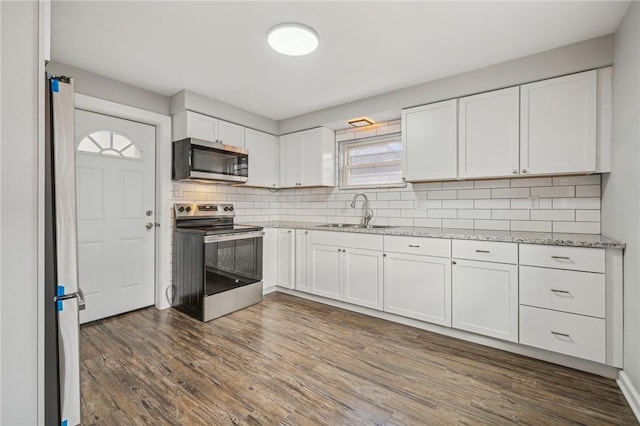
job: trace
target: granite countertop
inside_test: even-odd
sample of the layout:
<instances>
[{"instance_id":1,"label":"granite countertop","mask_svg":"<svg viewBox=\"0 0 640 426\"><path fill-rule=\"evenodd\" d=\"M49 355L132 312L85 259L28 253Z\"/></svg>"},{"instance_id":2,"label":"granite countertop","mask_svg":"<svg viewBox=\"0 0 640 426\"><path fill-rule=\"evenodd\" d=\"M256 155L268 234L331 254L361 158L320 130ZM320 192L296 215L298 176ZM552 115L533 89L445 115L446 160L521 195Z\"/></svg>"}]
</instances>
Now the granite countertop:
<instances>
[{"instance_id":1,"label":"granite countertop","mask_svg":"<svg viewBox=\"0 0 640 426\"><path fill-rule=\"evenodd\" d=\"M627 244L612 239L603 235L551 233L506 231L477 230L467 229L455 229L401 226L395 227L369 229L349 228L334 228L322 227L326 223L282 221L269 221L267 222L251 222L251 224L262 226L266 228L283 228L317 230L336 232L346 232L382 235L407 236L453 239L491 241L551 245L598 248L615 248L624 249Z\"/></svg>"}]
</instances>

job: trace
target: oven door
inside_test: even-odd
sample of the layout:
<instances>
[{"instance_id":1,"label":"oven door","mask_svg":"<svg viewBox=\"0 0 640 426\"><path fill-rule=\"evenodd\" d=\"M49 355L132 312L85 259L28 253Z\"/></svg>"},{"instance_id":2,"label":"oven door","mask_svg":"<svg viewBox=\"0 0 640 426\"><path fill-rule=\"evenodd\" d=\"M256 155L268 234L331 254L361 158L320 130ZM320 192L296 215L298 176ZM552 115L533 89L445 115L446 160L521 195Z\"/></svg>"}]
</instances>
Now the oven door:
<instances>
[{"instance_id":1,"label":"oven door","mask_svg":"<svg viewBox=\"0 0 640 426\"><path fill-rule=\"evenodd\" d=\"M237 233L206 236L204 240L205 254L205 286L204 291L207 296L219 293L262 280L263 252L263 231Z\"/></svg>"}]
</instances>

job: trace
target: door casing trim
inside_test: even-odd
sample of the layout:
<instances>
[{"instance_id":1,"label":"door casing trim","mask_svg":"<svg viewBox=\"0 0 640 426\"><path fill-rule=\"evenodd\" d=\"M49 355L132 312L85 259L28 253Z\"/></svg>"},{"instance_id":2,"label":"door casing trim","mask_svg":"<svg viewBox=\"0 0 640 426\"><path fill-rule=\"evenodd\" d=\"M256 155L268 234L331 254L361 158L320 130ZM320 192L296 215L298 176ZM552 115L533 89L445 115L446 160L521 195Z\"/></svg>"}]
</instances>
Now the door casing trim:
<instances>
[{"instance_id":1,"label":"door casing trim","mask_svg":"<svg viewBox=\"0 0 640 426\"><path fill-rule=\"evenodd\" d=\"M171 117L87 95L76 93L75 98L75 107L80 109L130 120L154 126L156 134L155 143L156 153L155 176L155 221L161 225L156 228L154 264L154 297L156 309L164 309L170 307L170 302L167 296L168 289L171 285L170 256L169 250L171 237L170 228L170 215L171 181L170 177L171 163Z\"/></svg>"}]
</instances>

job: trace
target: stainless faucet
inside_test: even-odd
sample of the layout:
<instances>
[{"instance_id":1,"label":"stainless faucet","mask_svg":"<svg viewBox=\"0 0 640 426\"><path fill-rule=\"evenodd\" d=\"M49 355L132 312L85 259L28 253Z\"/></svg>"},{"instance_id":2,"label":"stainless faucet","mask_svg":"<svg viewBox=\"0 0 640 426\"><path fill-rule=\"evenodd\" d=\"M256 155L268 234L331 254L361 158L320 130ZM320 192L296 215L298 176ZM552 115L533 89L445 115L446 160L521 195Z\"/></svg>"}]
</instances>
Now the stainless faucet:
<instances>
[{"instance_id":1,"label":"stainless faucet","mask_svg":"<svg viewBox=\"0 0 640 426\"><path fill-rule=\"evenodd\" d=\"M369 200L365 194L361 192L356 194L353 198L351 204L351 208L355 208L356 204L356 200L358 196L362 196L364 199L363 210L362 225L367 226L373 217L374 213L370 206Z\"/></svg>"}]
</instances>

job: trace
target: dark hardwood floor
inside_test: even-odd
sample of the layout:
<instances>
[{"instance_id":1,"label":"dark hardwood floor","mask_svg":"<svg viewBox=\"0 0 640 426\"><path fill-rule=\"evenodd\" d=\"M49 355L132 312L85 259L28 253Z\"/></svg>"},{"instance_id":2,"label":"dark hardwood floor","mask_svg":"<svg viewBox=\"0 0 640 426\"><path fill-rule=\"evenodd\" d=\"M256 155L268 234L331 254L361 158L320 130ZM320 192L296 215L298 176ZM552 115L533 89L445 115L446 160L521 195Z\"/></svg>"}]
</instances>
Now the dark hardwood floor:
<instances>
[{"instance_id":1,"label":"dark hardwood floor","mask_svg":"<svg viewBox=\"0 0 640 426\"><path fill-rule=\"evenodd\" d=\"M126 425L134 424L209 425L219 424L282 425L495 425L506 424L551 425L577 424L590 425L636 425L636 419L614 381L593 375L308 301L279 293L265 296L262 303L205 324L171 309L163 311L150 308L81 326L81 361L83 424Z\"/></svg>"}]
</instances>

